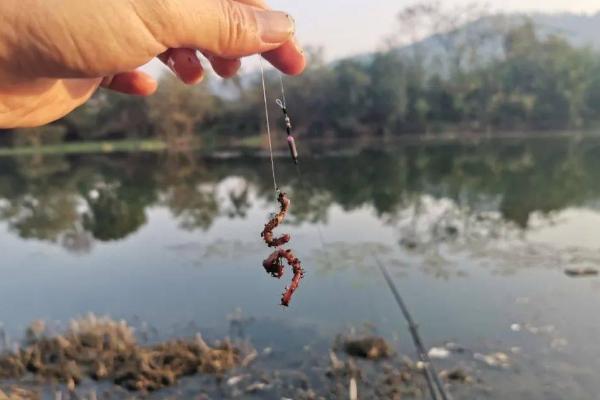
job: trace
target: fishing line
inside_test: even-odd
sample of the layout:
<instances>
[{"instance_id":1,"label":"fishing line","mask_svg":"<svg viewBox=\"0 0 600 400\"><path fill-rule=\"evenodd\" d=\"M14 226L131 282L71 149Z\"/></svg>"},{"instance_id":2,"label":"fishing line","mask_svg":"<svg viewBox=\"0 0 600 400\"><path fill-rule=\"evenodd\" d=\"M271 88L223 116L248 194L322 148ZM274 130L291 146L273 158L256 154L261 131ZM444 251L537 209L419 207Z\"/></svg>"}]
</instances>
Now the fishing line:
<instances>
[{"instance_id":1,"label":"fishing line","mask_svg":"<svg viewBox=\"0 0 600 400\"><path fill-rule=\"evenodd\" d=\"M259 59L261 74L262 88L265 111L266 126L270 158L272 174L274 189L276 196L279 191L279 188L277 184L275 169L274 156L273 154L272 143L270 125L268 107L267 95L264 69L262 57L259 54Z\"/></svg>"},{"instance_id":2,"label":"fishing line","mask_svg":"<svg viewBox=\"0 0 600 400\"><path fill-rule=\"evenodd\" d=\"M283 75L280 71L279 75L279 79L281 88L282 100L284 107L287 107L287 105L285 91L283 80Z\"/></svg>"}]
</instances>

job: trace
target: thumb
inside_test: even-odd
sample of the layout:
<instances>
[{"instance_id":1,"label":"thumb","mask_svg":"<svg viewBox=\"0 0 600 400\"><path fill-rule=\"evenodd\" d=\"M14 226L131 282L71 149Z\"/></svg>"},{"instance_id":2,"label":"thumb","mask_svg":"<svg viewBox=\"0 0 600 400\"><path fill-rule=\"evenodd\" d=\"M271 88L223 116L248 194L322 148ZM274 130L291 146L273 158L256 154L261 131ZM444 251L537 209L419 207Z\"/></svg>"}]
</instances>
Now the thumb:
<instances>
[{"instance_id":1,"label":"thumb","mask_svg":"<svg viewBox=\"0 0 600 400\"><path fill-rule=\"evenodd\" d=\"M278 11L267 10L230 0L179 0L158 2L142 0L135 1L137 13L156 40L168 48L196 48L224 58L236 58L272 50L280 46L293 36L295 26L293 20L288 14Z\"/></svg>"}]
</instances>

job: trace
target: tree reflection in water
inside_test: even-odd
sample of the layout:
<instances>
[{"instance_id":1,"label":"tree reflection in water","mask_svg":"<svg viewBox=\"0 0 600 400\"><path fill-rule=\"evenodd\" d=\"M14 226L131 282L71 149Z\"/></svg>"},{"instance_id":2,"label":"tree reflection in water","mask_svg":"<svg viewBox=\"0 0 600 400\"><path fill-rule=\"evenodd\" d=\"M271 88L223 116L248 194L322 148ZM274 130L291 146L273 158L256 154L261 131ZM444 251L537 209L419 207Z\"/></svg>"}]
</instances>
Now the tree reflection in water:
<instances>
[{"instance_id":1,"label":"tree reflection in water","mask_svg":"<svg viewBox=\"0 0 600 400\"><path fill-rule=\"evenodd\" d=\"M507 229L514 234L527 232L532 214L546 215L570 207L584 206L595 209L600 198L600 140L591 138L583 140L554 139L492 140L479 143L381 146L349 149L347 154L336 153L330 156L320 146L304 152L320 155L306 160L303 169L305 183L301 190L294 168L279 168L280 181L289 183L288 193L296 202L289 219L295 223L326 223L332 205L347 211L366 206L371 206L382 223L396 226L409 250L424 245L416 230L411 233L411 218L433 217L423 208L423 202L449 202L457 208L429 227L430 239L437 243L468 238L461 233L470 226L469 234L473 240L474 227L485 223L481 218L492 216L491 226L495 229ZM147 222L146 212L149 207L161 206L167 208L183 229L206 230L219 218L244 218L253 203L273 201L270 176L263 167L263 159L249 155L223 159L198 155L174 158L159 154L140 153L132 154L0 158L0 219L19 237L58 243L74 253L92 250L93 241L120 240L137 231ZM448 218L454 212L460 226L449 226Z\"/></svg>"}]
</instances>

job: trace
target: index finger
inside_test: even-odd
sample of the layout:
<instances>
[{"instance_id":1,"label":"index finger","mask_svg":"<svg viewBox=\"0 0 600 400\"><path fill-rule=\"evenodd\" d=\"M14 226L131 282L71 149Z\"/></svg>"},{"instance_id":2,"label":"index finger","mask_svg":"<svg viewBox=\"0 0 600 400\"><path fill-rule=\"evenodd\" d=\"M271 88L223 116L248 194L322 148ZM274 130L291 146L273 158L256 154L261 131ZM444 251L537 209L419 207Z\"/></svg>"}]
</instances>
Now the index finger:
<instances>
[{"instance_id":1,"label":"index finger","mask_svg":"<svg viewBox=\"0 0 600 400\"><path fill-rule=\"evenodd\" d=\"M275 67L284 73L290 75L298 75L302 73L306 65L306 59L303 52L294 39L292 39L276 49L262 54L265 59Z\"/></svg>"},{"instance_id":2,"label":"index finger","mask_svg":"<svg viewBox=\"0 0 600 400\"><path fill-rule=\"evenodd\" d=\"M264 0L234 0L237 2L252 6L253 6L264 9L268 9L270 8L266 3Z\"/></svg>"},{"instance_id":3,"label":"index finger","mask_svg":"<svg viewBox=\"0 0 600 400\"><path fill-rule=\"evenodd\" d=\"M303 51L295 38L291 39L278 48L262 54L263 57L276 68L286 74L295 75L302 73L306 66L306 59ZM264 0L235 0L237 2L265 9L269 8Z\"/></svg>"}]
</instances>

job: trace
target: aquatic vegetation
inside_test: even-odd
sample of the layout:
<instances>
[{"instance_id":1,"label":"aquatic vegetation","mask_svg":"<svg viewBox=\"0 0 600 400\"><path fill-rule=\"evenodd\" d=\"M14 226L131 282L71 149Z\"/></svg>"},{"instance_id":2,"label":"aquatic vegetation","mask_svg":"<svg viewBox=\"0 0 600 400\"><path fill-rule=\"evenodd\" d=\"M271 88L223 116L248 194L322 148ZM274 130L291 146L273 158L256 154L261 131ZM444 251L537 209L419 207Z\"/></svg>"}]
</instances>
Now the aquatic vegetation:
<instances>
[{"instance_id":1,"label":"aquatic vegetation","mask_svg":"<svg viewBox=\"0 0 600 400\"><path fill-rule=\"evenodd\" d=\"M85 377L100 381L110 381L131 391L149 392L173 385L182 377L198 374L222 374L240 363L242 358L239 350L226 340L211 347L198 334L194 339L184 340L173 340L149 346L141 346L137 342L132 328L123 321L118 322L107 318L99 318L91 315L86 318L73 321L70 328L62 335L50 337L45 335L43 325L32 326L29 330L27 346L14 353L6 354L0 357L0 379L19 379L30 373L44 381L65 383L70 389L74 389Z\"/></svg>"},{"instance_id":2,"label":"aquatic vegetation","mask_svg":"<svg viewBox=\"0 0 600 400\"><path fill-rule=\"evenodd\" d=\"M14 386L6 390L0 390L0 400L36 400L41 399L41 395L35 391L29 390L25 388L22 388Z\"/></svg>"},{"instance_id":3,"label":"aquatic vegetation","mask_svg":"<svg viewBox=\"0 0 600 400\"><path fill-rule=\"evenodd\" d=\"M338 335L331 348L306 346L294 359L293 367L273 354L273 348L252 347L249 341L235 342L235 347L228 342L221 342L209 347L200 336L187 340L172 340L142 347L137 343L133 328L125 322L91 316L72 322L68 330L57 336L47 334L54 329L39 321L32 323L26 333L22 349L11 353L0 354L0 399L39 399L60 393L63 398L77 398L84 399L145 397L148 392L159 391L150 395L150 398L274 398L312 399L323 398L350 398L352 393L362 399L425 398L426 386L420 364L395 351L391 342L385 338L365 332ZM443 378L456 385L480 382L469 377L474 371L451 362ZM188 376L194 378L185 380L179 379ZM104 384L111 381L115 386Z\"/></svg>"}]
</instances>

